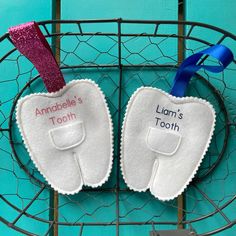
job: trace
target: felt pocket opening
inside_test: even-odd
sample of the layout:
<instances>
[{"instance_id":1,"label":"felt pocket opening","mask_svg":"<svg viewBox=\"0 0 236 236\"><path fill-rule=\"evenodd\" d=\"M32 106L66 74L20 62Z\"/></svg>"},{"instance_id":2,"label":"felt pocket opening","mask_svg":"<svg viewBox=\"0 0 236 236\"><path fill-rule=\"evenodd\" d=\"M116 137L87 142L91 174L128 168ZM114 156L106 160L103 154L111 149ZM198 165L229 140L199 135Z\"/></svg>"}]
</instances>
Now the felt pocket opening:
<instances>
[{"instance_id":1,"label":"felt pocket opening","mask_svg":"<svg viewBox=\"0 0 236 236\"><path fill-rule=\"evenodd\" d=\"M149 127L146 139L146 143L149 149L150 149L155 152L169 156L173 155L178 149L180 145L181 141L181 136L178 132L174 131L170 131L168 130L151 127Z\"/></svg>"},{"instance_id":2,"label":"felt pocket opening","mask_svg":"<svg viewBox=\"0 0 236 236\"><path fill-rule=\"evenodd\" d=\"M85 137L85 131L84 126L82 121L78 121L78 122L62 126L49 130L49 135L53 145L56 149L63 150L67 150L75 147L79 145L84 141Z\"/></svg>"}]
</instances>

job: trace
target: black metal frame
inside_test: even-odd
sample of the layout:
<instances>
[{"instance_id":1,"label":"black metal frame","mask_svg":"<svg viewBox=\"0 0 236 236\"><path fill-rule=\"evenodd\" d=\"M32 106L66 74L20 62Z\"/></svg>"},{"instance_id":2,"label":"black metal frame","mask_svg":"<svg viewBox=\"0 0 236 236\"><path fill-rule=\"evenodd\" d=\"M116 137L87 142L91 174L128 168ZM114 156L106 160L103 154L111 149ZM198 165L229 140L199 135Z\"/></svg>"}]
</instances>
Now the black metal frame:
<instances>
[{"instance_id":1,"label":"black metal frame","mask_svg":"<svg viewBox=\"0 0 236 236\"><path fill-rule=\"evenodd\" d=\"M205 24L193 22L142 20L107 19L105 20L59 20L39 22L39 25L45 30L47 38L53 37L87 36L91 35L102 36L112 36L117 37L118 55L118 64L105 64L101 65L91 64L87 65L61 66L62 70L97 68L117 68L119 71L119 98L117 111L118 113L118 135L117 133L118 147L116 157L119 158L120 154L120 144L122 117L121 111L123 109L121 100L122 94L123 68L148 68L146 69L177 67L172 65L152 65L148 64L142 65L133 65L122 64L122 37L128 36L133 37L163 37L174 38L184 40L192 40L197 41L205 45L209 46L223 42L226 38L230 38L236 42L236 36L219 28ZM36 76L28 82L16 96L11 109L8 127L7 129L0 129L0 132L8 132L10 137L10 144L15 158L20 166L27 174L32 181L41 187L39 191L24 209L20 209L14 205L6 198L0 194L0 199L6 203L19 213L18 217L13 222L9 222L1 216L0 221L12 228L28 235L34 235L34 233L26 231L16 226L16 222L24 215L28 217L48 224L49 228L45 235L48 235L54 224L60 225L75 226L77 225L81 227L81 234L84 226L107 226L112 225L116 226L116 235L119 235L119 229L120 225L178 225L180 221L172 222L157 222L153 221L139 222L120 222L119 193L123 191L130 192L127 188L121 189L119 176L120 170L119 162L117 160L116 177L116 186L111 188L85 189L81 191L106 191L116 193L116 222L56 222L53 220L47 220L27 213L28 209L44 190L50 188L47 184L31 174L22 162L16 150L13 140L13 132L12 128L14 120L14 113L17 102L25 90L38 80L39 76ZM197 221L203 220L216 214L219 212L226 222L226 226L221 227L201 235L210 235L222 231L231 227L236 223L236 218L233 222L224 214L223 210L236 200L236 194L222 206L218 207L202 190L198 188L198 184L216 168L220 162L224 154L229 138L230 126L235 125L230 122L229 115L224 103L224 98L218 90L205 78L198 74L197 78L203 81L215 95L220 105L225 121L225 136L222 149L217 159L214 163L202 176L195 178L192 184L197 191L204 197L215 210L207 215L191 220L182 219L180 224L188 225ZM213 30L222 34L218 42L213 43L190 35L195 27L202 27L208 29ZM94 23L117 23L117 33L91 32L84 32L82 28L82 24L92 24ZM133 33L122 33L122 24L149 24L154 26L154 33L143 33L139 34ZM183 35L173 34L159 34L158 29L159 25L181 25L190 27L187 33ZM72 24L78 26L78 32L50 33L48 26L55 24ZM0 58L0 64L13 53L16 49L14 48ZM11 41L8 32L0 38L0 43L6 40ZM205 58L199 63L204 63Z\"/></svg>"}]
</instances>

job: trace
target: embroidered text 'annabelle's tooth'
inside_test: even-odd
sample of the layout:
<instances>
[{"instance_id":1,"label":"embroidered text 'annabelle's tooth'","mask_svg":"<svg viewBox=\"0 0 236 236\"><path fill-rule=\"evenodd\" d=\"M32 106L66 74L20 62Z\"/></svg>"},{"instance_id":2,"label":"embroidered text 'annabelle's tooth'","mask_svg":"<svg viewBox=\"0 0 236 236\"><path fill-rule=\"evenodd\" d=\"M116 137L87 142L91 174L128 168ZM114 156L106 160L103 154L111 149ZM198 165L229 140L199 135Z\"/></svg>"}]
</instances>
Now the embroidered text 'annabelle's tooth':
<instances>
[{"instance_id":1,"label":"embroidered text 'annabelle's tooth'","mask_svg":"<svg viewBox=\"0 0 236 236\"><path fill-rule=\"evenodd\" d=\"M64 101L60 103L56 102L56 103L50 106L44 108L40 108L36 107L35 110L35 114L36 118L46 115L47 115L49 120L50 120L53 125L59 124L66 123L70 121L75 120L78 118L78 114L71 112L71 109L70 109L83 103L82 99L81 97L73 96L76 99L70 99L68 98ZM66 111L61 115L62 114L57 115L58 111L59 113L61 111Z\"/></svg>"}]
</instances>

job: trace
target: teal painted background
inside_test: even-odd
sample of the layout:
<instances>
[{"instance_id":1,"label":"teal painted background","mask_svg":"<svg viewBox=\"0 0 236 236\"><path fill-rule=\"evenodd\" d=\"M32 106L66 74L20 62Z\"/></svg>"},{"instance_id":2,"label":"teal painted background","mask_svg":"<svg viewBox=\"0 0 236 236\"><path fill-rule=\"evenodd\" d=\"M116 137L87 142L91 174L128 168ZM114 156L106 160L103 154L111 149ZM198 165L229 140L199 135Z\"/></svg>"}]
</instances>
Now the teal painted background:
<instances>
[{"instance_id":1,"label":"teal painted background","mask_svg":"<svg viewBox=\"0 0 236 236\"><path fill-rule=\"evenodd\" d=\"M177 20L178 0L173 0L135 0L123 0L115 1L103 0L99 1L85 0L61 0L61 19L88 19L111 18L138 19ZM236 34L235 16L236 0L191 0L186 2L186 21L198 21L218 26ZM32 20L40 21L53 18L53 1L45 0L32 1L28 0L7 1L0 0L0 34L6 32L8 27ZM25 175L15 163L15 171L21 179L17 182L13 174L9 179L9 173L1 171L0 180L0 188L9 194L8 199L21 208L27 205L29 193L35 194L39 189L25 179ZM222 167L218 169L215 178L217 187L206 189L207 185L201 187L212 197L218 199L218 195L225 191L225 199L236 191L235 174L226 184L222 180L222 174L226 176L228 172L236 173L236 160L232 155L222 162ZM10 78L16 77L19 72L15 65L8 62L0 67L0 81L9 79L5 86L0 88L0 97L2 101L14 98L16 92L17 84L12 85ZM104 72L106 77L99 77L95 73L81 72L79 77L89 77L97 81L108 96L113 104L117 105L117 94L110 93L116 89L118 79L116 71ZM162 72L157 73L130 71L125 71L125 79L127 91L129 95L140 85L140 74L143 80L149 77L153 79L157 76L162 76ZM18 222L18 226L41 235L46 231L47 225L34 222L25 216ZM39 216L47 218L49 213L47 206L49 195L45 192L35 205L30 206L29 213L40 212ZM151 227L147 226L127 227L121 226L120 236L147 235ZM224 223L219 215L204 222L197 223L196 228L203 232L215 225L216 228ZM10 149L7 137L1 139L0 147L1 166L8 168L12 164L8 158L3 158L7 155L2 149ZM115 227L92 229L84 228L85 235L115 235ZM140 194L139 199L134 196L121 208L121 215L130 210L134 200L136 206L140 206L142 200L151 196L147 194ZM202 203L194 207L193 202L189 201L187 207L196 217L196 212L200 215L209 211L209 204ZM78 209L71 203L61 208L61 219L66 218L72 219ZM115 206L108 209L102 209L95 214L95 218L106 220L115 218L114 214ZM0 215L11 221L16 217L16 212L0 202ZM173 39L173 45L161 45L168 55L172 55L174 65L176 60L177 42ZM78 227L69 227L60 226L59 231L60 235L79 235ZM27 81L32 65L25 60L25 65L21 69L22 76L21 80L22 85ZM147 41L140 39L127 42L128 47L137 52ZM218 36L199 30L193 33L209 41L217 40ZM94 60L94 51L84 46L80 49L87 61ZM171 209L164 211L162 220L171 220L176 219L176 209ZM73 50L76 40L63 38L62 47L69 51ZM157 200L146 206L145 211L158 211L164 208ZM105 50L111 45L113 41L101 41L90 42L101 50ZM8 228L0 222L0 235L21 235ZM141 58L129 55L123 48L124 54L128 56L122 63L142 62ZM82 194L75 199L81 202L83 208L91 204L91 212L93 202L86 201L86 194ZM104 193L95 200L107 202L113 206L113 199ZM70 57L65 58L62 52L62 57L64 64L78 63L78 58ZM232 219L236 219L236 204L225 213ZM96 62L101 63L106 62L115 63L115 58L109 57L99 57ZM134 213L129 218L143 220L147 219L146 214ZM236 231L235 227L217 235L232 236ZM149 48L143 55L154 60L153 49ZM7 51L11 45L0 45L0 55ZM21 198L16 198L12 195L19 185ZM139 29L142 33L142 27L127 27L127 31ZM177 32L177 29L166 27L163 31ZM62 205L67 199L61 195L59 200ZM165 89L165 84L158 83L153 85ZM226 41L232 49L236 50L235 44ZM233 72L225 72L227 77L235 76ZM197 48L197 44L191 43L186 47ZM2 106L4 112L9 111L10 107ZM234 93L225 95L235 99ZM113 185L114 179L110 177L109 184ZM113 26L106 26L105 30L111 30ZM71 74L66 74L67 80L71 79ZM128 97L124 97L123 105L127 102ZM70 31L69 27L61 28L65 31ZM169 73L169 81L175 73ZM229 82L229 86L235 86L235 82ZM86 215L83 220L92 220ZM190 189L190 193L194 195L194 189ZM113 79L114 83L110 82L109 78ZM234 140L229 145L234 146ZM125 193L121 198L126 198ZM158 61L163 64L166 61ZM130 76L135 80L129 80ZM221 177L217 181L217 175ZM233 150L229 149L228 154ZM36 74L36 70L31 73ZM20 60L24 60L23 56ZM187 215L191 218L191 214Z\"/></svg>"}]
</instances>

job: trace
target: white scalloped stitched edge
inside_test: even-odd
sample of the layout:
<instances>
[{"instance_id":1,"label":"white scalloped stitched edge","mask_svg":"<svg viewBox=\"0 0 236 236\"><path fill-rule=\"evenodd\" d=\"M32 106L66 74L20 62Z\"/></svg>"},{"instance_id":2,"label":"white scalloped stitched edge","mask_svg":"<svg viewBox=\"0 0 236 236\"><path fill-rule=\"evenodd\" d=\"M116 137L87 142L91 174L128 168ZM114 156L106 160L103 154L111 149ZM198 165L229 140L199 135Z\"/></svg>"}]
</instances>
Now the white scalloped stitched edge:
<instances>
[{"instance_id":1,"label":"white scalloped stitched edge","mask_svg":"<svg viewBox=\"0 0 236 236\"><path fill-rule=\"evenodd\" d=\"M20 111L21 105L23 102L31 97L38 95L42 96L53 97L58 97L60 96L70 88L74 86L76 84L83 82L88 83L93 85L97 88L101 95L104 102L107 113L108 121L109 119L111 149L110 152L110 161L109 166L107 172L105 176L99 183L95 184L90 184L84 185L95 188L100 186L104 184L108 179L110 175L112 169L113 159L114 144L113 135L113 126L110 111L104 94L100 87L93 80L89 79L82 79L80 80L73 80L71 81L58 91L49 93L36 93L29 95L26 96L22 98L17 102L16 111L16 119L18 127L20 131L21 136L25 146L29 154L32 161L39 171L41 175L45 178L49 185L55 190L62 194L65 194L70 195L78 193L82 188L83 184L78 188L76 190L70 191L63 191L65 190L59 188L52 183L48 179L44 174L39 165L36 159L34 159L31 151L27 141L24 137L24 132L22 128L21 127Z\"/></svg>"},{"instance_id":2,"label":"white scalloped stitched edge","mask_svg":"<svg viewBox=\"0 0 236 236\"><path fill-rule=\"evenodd\" d=\"M126 110L123 121L121 136L121 143L120 141L121 147L120 146L121 153L121 157L120 164L123 178L128 187L132 190L140 192L143 192L149 189L149 184L146 188L140 189L135 188L129 184L126 178L123 161L124 159L124 150L123 150L125 126L127 117L131 106L137 95L141 90L148 89L155 91L158 91L170 98L173 103L173 99L185 102L199 102L208 106L212 112L214 121L212 125L209 137L203 153L192 174L184 184L182 188L174 195L170 197L164 198L153 195L156 197L160 200L165 201L173 200L175 198L185 191L185 190L196 174L209 147L211 142L215 127L216 119L216 114L212 104L205 100L200 98L190 96L188 97L176 97L160 89L155 88L146 86L142 86L135 91L130 98L127 105ZM177 103L180 104L182 103Z\"/></svg>"}]
</instances>

